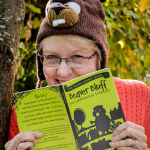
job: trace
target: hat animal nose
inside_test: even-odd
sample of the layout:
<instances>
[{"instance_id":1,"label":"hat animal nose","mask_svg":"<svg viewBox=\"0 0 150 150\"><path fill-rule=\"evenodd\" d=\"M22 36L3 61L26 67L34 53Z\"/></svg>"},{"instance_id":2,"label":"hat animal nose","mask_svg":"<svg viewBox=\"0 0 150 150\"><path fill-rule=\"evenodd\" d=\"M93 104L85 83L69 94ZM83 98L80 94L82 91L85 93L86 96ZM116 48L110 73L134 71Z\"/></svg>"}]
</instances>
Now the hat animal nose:
<instances>
[{"instance_id":1,"label":"hat animal nose","mask_svg":"<svg viewBox=\"0 0 150 150\"><path fill-rule=\"evenodd\" d=\"M60 11L66 8L60 7L54 7L56 8L51 8L55 11L56 15L59 15Z\"/></svg>"}]
</instances>

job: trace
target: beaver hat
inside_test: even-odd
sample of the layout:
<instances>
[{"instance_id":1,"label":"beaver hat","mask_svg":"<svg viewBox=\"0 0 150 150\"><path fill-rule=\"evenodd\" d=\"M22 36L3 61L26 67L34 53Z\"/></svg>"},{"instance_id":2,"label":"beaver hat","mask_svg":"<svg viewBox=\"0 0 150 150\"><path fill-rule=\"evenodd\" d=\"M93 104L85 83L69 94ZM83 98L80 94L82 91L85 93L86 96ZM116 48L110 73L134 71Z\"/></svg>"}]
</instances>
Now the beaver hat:
<instances>
[{"instance_id":1,"label":"beaver hat","mask_svg":"<svg viewBox=\"0 0 150 150\"><path fill-rule=\"evenodd\" d=\"M71 34L83 36L95 41L98 45L101 51L102 59L101 64L101 68L105 68L107 65L107 63L109 48L106 35L106 31L104 23L105 19L105 13L101 3L102 2L106 1L104 0L53 0L49 0L46 7L46 16L42 23L41 24L37 37L37 51L41 41L46 37L53 35L60 35ZM37 55L37 69L38 83L36 83L40 85L42 80L46 80L43 72L43 67Z\"/></svg>"}]
</instances>

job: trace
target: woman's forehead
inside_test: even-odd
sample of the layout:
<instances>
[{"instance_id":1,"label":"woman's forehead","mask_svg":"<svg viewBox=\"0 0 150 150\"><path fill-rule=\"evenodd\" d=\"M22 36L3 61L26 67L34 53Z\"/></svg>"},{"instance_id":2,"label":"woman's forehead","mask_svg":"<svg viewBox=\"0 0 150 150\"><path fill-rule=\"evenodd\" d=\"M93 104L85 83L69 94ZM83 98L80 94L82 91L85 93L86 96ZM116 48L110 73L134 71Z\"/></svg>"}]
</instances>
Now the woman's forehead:
<instances>
[{"instance_id":1,"label":"woman's forehead","mask_svg":"<svg viewBox=\"0 0 150 150\"><path fill-rule=\"evenodd\" d=\"M86 52L84 53L89 52L94 50L94 44L87 39L86 38L82 38L78 37L78 38L74 36L54 36L46 38L42 41L42 47L43 51L55 51L53 52L60 50L72 52L79 51L84 52Z\"/></svg>"},{"instance_id":2,"label":"woman's forehead","mask_svg":"<svg viewBox=\"0 0 150 150\"><path fill-rule=\"evenodd\" d=\"M77 54L90 54L94 52L94 50L92 49L90 49L86 48L88 49L83 49L82 47L82 49L78 47L70 46L65 47L67 46L64 47L64 46L55 45L54 47L52 44L50 48L47 44L47 46L43 46L43 53L47 55L50 54L55 54L64 55L68 54L66 55Z\"/></svg>"}]
</instances>

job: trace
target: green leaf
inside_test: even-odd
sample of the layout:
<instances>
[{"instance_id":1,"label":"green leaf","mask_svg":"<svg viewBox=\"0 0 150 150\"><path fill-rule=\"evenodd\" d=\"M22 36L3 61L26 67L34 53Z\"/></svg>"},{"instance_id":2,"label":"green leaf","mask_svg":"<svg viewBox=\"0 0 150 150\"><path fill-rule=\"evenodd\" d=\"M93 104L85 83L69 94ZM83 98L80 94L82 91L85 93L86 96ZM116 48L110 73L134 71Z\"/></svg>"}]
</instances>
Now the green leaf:
<instances>
[{"instance_id":1,"label":"green leaf","mask_svg":"<svg viewBox=\"0 0 150 150\"><path fill-rule=\"evenodd\" d=\"M40 27L41 22L36 16L32 22L32 25L33 29L36 29Z\"/></svg>"},{"instance_id":2,"label":"green leaf","mask_svg":"<svg viewBox=\"0 0 150 150\"><path fill-rule=\"evenodd\" d=\"M117 77L118 75L118 71L116 70L111 70L112 73L114 77Z\"/></svg>"},{"instance_id":3,"label":"green leaf","mask_svg":"<svg viewBox=\"0 0 150 150\"><path fill-rule=\"evenodd\" d=\"M122 33L123 33L122 29L118 27L116 30Z\"/></svg>"},{"instance_id":4,"label":"green leaf","mask_svg":"<svg viewBox=\"0 0 150 150\"><path fill-rule=\"evenodd\" d=\"M136 39L136 37L133 33L130 27L129 29L129 35L134 39Z\"/></svg>"},{"instance_id":5,"label":"green leaf","mask_svg":"<svg viewBox=\"0 0 150 150\"><path fill-rule=\"evenodd\" d=\"M116 30L115 34L114 32L115 36L114 35L112 39L113 43L115 43L121 40L119 39L122 39L123 35L123 34L119 32Z\"/></svg>"},{"instance_id":6,"label":"green leaf","mask_svg":"<svg viewBox=\"0 0 150 150\"><path fill-rule=\"evenodd\" d=\"M107 40L110 47L112 47L114 45L112 41L112 38L111 40L108 36L107 39Z\"/></svg>"},{"instance_id":7,"label":"green leaf","mask_svg":"<svg viewBox=\"0 0 150 150\"><path fill-rule=\"evenodd\" d=\"M136 45L135 48L138 53L137 57L138 56L139 57L143 56L146 57L146 53L143 49L139 48L138 48Z\"/></svg>"},{"instance_id":8,"label":"green leaf","mask_svg":"<svg viewBox=\"0 0 150 150\"><path fill-rule=\"evenodd\" d=\"M21 33L20 38L21 39L25 39L27 34L27 28L24 27Z\"/></svg>"},{"instance_id":9,"label":"green leaf","mask_svg":"<svg viewBox=\"0 0 150 150\"><path fill-rule=\"evenodd\" d=\"M32 10L32 11L36 13L41 14L41 9L36 7L31 4L26 4L26 6Z\"/></svg>"},{"instance_id":10,"label":"green leaf","mask_svg":"<svg viewBox=\"0 0 150 150\"><path fill-rule=\"evenodd\" d=\"M116 18L116 17L109 9L105 9L106 15L108 13L112 19Z\"/></svg>"},{"instance_id":11,"label":"green leaf","mask_svg":"<svg viewBox=\"0 0 150 150\"><path fill-rule=\"evenodd\" d=\"M124 10L125 15L131 14L130 15L135 19L139 19L141 17L139 15L130 10Z\"/></svg>"},{"instance_id":12,"label":"green leaf","mask_svg":"<svg viewBox=\"0 0 150 150\"><path fill-rule=\"evenodd\" d=\"M117 44L114 49L117 53L118 52L121 50L121 45L119 44Z\"/></svg>"},{"instance_id":13,"label":"green leaf","mask_svg":"<svg viewBox=\"0 0 150 150\"><path fill-rule=\"evenodd\" d=\"M133 41L129 39L125 41L127 42L126 43L130 46L131 50L134 50L134 42L131 42Z\"/></svg>"},{"instance_id":14,"label":"green leaf","mask_svg":"<svg viewBox=\"0 0 150 150\"><path fill-rule=\"evenodd\" d=\"M137 79L141 80L141 76L140 75L135 69L131 68L131 73L135 75L137 78Z\"/></svg>"}]
</instances>

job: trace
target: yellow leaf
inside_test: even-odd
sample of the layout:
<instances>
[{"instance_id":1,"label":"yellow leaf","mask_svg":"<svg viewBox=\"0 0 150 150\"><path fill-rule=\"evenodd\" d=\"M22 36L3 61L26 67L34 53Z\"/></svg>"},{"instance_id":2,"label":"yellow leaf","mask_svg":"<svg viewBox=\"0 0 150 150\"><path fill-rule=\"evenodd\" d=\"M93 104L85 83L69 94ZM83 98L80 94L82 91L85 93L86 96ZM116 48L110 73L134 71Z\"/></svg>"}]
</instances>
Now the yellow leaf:
<instances>
[{"instance_id":1,"label":"yellow leaf","mask_svg":"<svg viewBox=\"0 0 150 150\"><path fill-rule=\"evenodd\" d=\"M139 3L141 11L142 13L146 8L147 10L150 6L150 0L141 0Z\"/></svg>"},{"instance_id":2,"label":"yellow leaf","mask_svg":"<svg viewBox=\"0 0 150 150\"><path fill-rule=\"evenodd\" d=\"M132 9L132 6L128 3L127 2L126 7L128 10Z\"/></svg>"}]
</instances>

